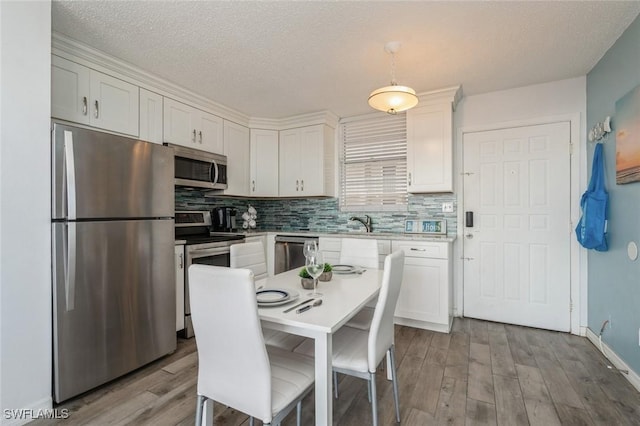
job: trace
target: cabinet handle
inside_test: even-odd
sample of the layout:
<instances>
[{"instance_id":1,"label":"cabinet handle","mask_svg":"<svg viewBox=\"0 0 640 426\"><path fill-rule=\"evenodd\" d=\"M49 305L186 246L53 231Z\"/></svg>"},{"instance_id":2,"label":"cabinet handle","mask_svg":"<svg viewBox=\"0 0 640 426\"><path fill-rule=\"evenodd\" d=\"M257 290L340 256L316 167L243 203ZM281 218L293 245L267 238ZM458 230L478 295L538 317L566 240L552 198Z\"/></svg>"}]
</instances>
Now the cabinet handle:
<instances>
[{"instance_id":1,"label":"cabinet handle","mask_svg":"<svg viewBox=\"0 0 640 426\"><path fill-rule=\"evenodd\" d=\"M87 116L88 108L87 97L83 97L83 104L82 111L83 115Z\"/></svg>"},{"instance_id":2,"label":"cabinet handle","mask_svg":"<svg viewBox=\"0 0 640 426\"><path fill-rule=\"evenodd\" d=\"M98 118L99 116L99 103L97 99L94 104L95 108L95 118Z\"/></svg>"},{"instance_id":3,"label":"cabinet handle","mask_svg":"<svg viewBox=\"0 0 640 426\"><path fill-rule=\"evenodd\" d=\"M203 142L203 138L202 131L200 131L198 132L199 136L199 143L202 144Z\"/></svg>"},{"instance_id":4,"label":"cabinet handle","mask_svg":"<svg viewBox=\"0 0 640 426\"><path fill-rule=\"evenodd\" d=\"M411 186L412 182L412 175L410 172L408 175L408 185Z\"/></svg>"},{"instance_id":5,"label":"cabinet handle","mask_svg":"<svg viewBox=\"0 0 640 426\"><path fill-rule=\"evenodd\" d=\"M179 260L179 267L180 269L184 269L184 266L183 255L181 252L179 255L180 262Z\"/></svg>"},{"instance_id":6,"label":"cabinet handle","mask_svg":"<svg viewBox=\"0 0 640 426\"><path fill-rule=\"evenodd\" d=\"M296 191L300 190L299 189L299 182L300 181L296 180Z\"/></svg>"},{"instance_id":7,"label":"cabinet handle","mask_svg":"<svg viewBox=\"0 0 640 426\"><path fill-rule=\"evenodd\" d=\"M255 184L255 180L252 180L252 192L255 192L255 186L256 188Z\"/></svg>"},{"instance_id":8,"label":"cabinet handle","mask_svg":"<svg viewBox=\"0 0 640 426\"><path fill-rule=\"evenodd\" d=\"M301 180L301 191L304 191L304 180Z\"/></svg>"},{"instance_id":9,"label":"cabinet handle","mask_svg":"<svg viewBox=\"0 0 640 426\"><path fill-rule=\"evenodd\" d=\"M412 251L421 251L423 252L427 250L423 248L413 248L413 247L409 249Z\"/></svg>"},{"instance_id":10,"label":"cabinet handle","mask_svg":"<svg viewBox=\"0 0 640 426\"><path fill-rule=\"evenodd\" d=\"M193 133L192 141L195 143L196 143L196 131L194 128Z\"/></svg>"}]
</instances>

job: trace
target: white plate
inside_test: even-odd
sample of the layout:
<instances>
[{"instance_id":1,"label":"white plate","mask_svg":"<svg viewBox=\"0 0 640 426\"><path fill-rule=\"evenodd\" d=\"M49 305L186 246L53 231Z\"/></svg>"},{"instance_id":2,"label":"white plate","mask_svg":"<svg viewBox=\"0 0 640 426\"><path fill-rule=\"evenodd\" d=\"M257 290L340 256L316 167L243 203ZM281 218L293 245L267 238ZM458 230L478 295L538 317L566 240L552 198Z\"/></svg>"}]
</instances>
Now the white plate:
<instances>
[{"instance_id":1,"label":"white plate","mask_svg":"<svg viewBox=\"0 0 640 426\"><path fill-rule=\"evenodd\" d=\"M350 274L354 273L358 270L355 266L351 265L343 265L340 264L336 265L332 265L332 271L337 274Z\"/></svg>"},{"instance_id":2,"label":"white plate","mask_svg":"<svg viewBox=\"0 0 640 426\"><path fill-rule=\"evenodd\" d=\"M283 305L298 299L299 295L297 291L293 290L275 289L266 289L257 291L258 307L271 307ZM274 293L274 295L264 296L264 300L259 297L267 293ZM280 295L280 299L278 300L278 295ZM284 293L287 296L283 296Z\"/></svg>"}]
</instances>

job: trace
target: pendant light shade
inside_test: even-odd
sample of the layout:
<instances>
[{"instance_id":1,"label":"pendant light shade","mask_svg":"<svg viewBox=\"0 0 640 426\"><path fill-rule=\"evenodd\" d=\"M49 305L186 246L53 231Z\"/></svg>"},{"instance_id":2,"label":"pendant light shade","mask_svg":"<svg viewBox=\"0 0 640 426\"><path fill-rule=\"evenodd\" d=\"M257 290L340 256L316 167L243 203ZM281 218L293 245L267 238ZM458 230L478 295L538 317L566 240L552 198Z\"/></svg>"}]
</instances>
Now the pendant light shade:
<instances>
[{"instance_id":1,"label":"pendant light shade","mask_svg":"<svg viewBox=\"0 0 640 426\"><path fill-rule=\"evenodd\" d=\"M392 114L410 109L414 107L418 104L418 99L414 90L410 87L397 85L395 78L395 61L394 54L400 49L400 42L390 42L385 45L385 51L391 54L391 85L374 90L369 96L368 103L372 108Z\"/></svg>"}]
</instances>

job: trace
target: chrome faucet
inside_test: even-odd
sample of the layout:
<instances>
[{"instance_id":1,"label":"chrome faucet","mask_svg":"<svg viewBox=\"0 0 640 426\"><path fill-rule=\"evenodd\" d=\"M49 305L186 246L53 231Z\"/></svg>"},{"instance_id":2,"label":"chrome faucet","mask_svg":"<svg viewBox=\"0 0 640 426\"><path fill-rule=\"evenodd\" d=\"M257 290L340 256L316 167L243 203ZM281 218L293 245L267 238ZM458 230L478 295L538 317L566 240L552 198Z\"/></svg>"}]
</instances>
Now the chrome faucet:
<instances>
[{"instance_id":1,"label":"chrome faucet","mask_svg":"<svg viewBox=\"0 0 640 426\"><path fill-rule=\"evenodd\" d=\"M365 215L366 221L361 218L353 216L348 219L351 221L357 221L361 223L365 226L367 234L368 233L372 232L372 227L371 218L369 215Z\"/></svg>"}]
</instances>

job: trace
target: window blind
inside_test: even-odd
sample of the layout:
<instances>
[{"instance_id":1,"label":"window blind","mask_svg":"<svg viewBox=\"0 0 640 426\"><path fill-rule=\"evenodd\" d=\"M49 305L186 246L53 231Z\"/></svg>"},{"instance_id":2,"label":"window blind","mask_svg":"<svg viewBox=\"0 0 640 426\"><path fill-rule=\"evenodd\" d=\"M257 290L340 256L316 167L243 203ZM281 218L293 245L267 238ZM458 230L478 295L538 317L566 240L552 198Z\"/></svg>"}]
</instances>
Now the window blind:
<instances>
[{"instance_id":1,"label":"window blind","mask_svg":"<svg viewBox=\"0 0 640 426\"><path fill-rule=\"evenodd\" d=\"M406 210L407 202L407 170L406 114L387 115L341 123L341 171L340 208L344 211L391 211Z\"/></svg>"}]
</instances>

